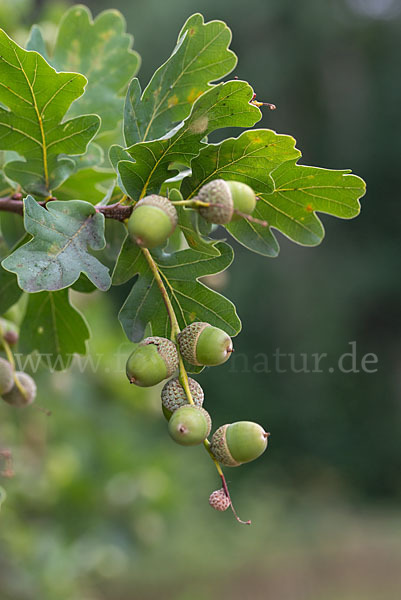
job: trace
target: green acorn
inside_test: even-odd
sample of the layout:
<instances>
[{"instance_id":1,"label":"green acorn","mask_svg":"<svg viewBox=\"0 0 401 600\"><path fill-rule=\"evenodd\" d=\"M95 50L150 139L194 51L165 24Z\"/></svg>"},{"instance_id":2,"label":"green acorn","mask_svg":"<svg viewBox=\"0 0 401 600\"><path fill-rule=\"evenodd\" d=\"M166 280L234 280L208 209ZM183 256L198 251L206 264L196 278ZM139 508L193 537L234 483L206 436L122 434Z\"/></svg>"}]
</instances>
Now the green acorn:
<instances>
[{"instance_id":1,"label":"green acorn","mask_svg":"<svg viewBox=\"0 0 401 600\"><path fill-rule=\"evenodd\" d=\"M168 424L168 431L173 440L181 445L190 446L197 445L203 442L209 434L211 429L211 418L207 411L201 407L188 404L177 409L172 415Z\"/></svg>"},{"instance_id":2,"label":"green acorn","mask_svg":"<svg viewBox=\"0 0 401 600\"><path fill-rule=\"evenodd\" d=\"M8 361L3 358L0 358L0 396L9 392L12 388L14 384L14 375L12 365Z\"/></svg>"},{"instance_id":3,"label":"green acorn","mask_svg":"<svg viewBox=\"0 0 401 600\"><path fill-rule=\"evenodd\" d=\"M251 215L255 208L256 204L256 196L254 190L249 186L241 182L233 181L227 181L227 184L230 190L233 202L234 211L236 210L246 215ZM231 220L233 222L241 219L242 217L234 212L233 213Z\"/></svg>"},{"instance_id":4,"label":"green acorn","mask_svg":"<svg viewBox=\"0 0 401 600\"><path fill-rule=\"evenodd\" d=\"M157 195L150 195L139 201L135 206L127 224L129 234L131 238L137 245L147 248L153 248L165 243L169 237L174 231L178 221L177 211L172 203L167 198Z\"/></svg>"},{"instance_id":5,"label":"green acorn","mask_svg":"<svg viewBox=\"0 0 401 600\"><path fill-rule=\"evenodd\" d=\"M16 372L15 374L21 387L23 388L24 392L23 394L19 387L15 383L8 393L3 394L4 401L11 405L19 407L30 405L35 400L37 388L35 382L31 376L23 372Z\"/></svg>"},{"instance_id":6,"label":"green acorn","mask_svg":"<svg viewBox=\"0 0 401 600\"><path fill-rule=\"evenodd\" d=\"M231 221L233 214L234 207L230 189L226 181L220 179L216 179L204 185L200 190L196 199L201 201L210 203L211 205L207 207L203 207L199 208L199 212L206 221L216 224L226 224Z\"/></svg>"},{"instance_id":7,"label":"green acorn","mask_svg":"<svg viewBox=\"0 0 401 600\"><path fill-rule=\"evenodd\" d=\"M182 406L188 404L188 400L184 389L180 383L178 376L168 381L164 386L161 393L162 405L163 413L167 420L170 420L172 413ZM199 383L195 380L189 377L188 380L189 386L194 402L196 406L202 407L204 399L204 393Z\"/></svg>"},{"instance_id":8,"label":"green acorn","mask_svg":"<svg viewBox=\"0 0 401 600\"><path fill-rule=\"evenodd\" d=\"M178 336L178 341L181 354L190 364L197 365L214 366L222 364L230 357L233 350L232 340L228 334L222 330L204 322L194 322L183 329Z\"/></svg>"},{"instance_id":9,"label":"green acorn","mask_svg":"<svg viewBox=\"0 0 401 600\"><path fill-rule=\"evenodd\" d=\"M146 338L139 343L127 360L126 369L127 376L130 382L142 387L149 387L158 384L163 380L171 376L178 367L178 353L175 344L171 341L165 338L153 336Z\"/></svg>"},{"instance_id":10,"label":"green acorn","mask_svg":"<svg viewBox=\"0 0 401 600\"><path fill-rule=\"evenodd\" d=\"M225 466L238 466L256 459L266 450L268 442L269 433L265 432L263 428L256 423L247 421L242 421L231 424L226 424L221 427L213 434L210 449L218 462Z\"/></svg>"},{"instance_id":11,"label":"green acorn","mask_svg":"<svg viewBox=\"0 0 401 600\"><path fill-rule=\"evenodd\" d=\"M209 499L209 503L211 507L218 511L224 511L228 509L231 503L230 499L226 494L224 489L222 488L215 491L210 495Z\"/></svg>"}]
</instances>

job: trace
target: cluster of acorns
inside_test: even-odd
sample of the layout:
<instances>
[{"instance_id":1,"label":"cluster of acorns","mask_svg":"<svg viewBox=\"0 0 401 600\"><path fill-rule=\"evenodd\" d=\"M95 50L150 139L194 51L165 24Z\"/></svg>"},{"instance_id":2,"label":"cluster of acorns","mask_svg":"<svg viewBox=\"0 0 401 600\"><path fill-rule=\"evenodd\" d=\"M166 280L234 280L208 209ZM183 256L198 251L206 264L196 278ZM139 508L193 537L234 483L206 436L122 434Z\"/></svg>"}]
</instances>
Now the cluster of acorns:
<instances>
[{"instance_id":1,"label":"cluster of acorns","mask_svg":"<svg viewBox=\"0 0 401 600\"><path fill-rule=\"evenodd\" d=\"M252 188L241 182L218 179L210 182L202 187L194 201L199 203L199 212L206 221L213 224L224 225L241 218L250 217L256 206L256 196ZM173 203L163 196L155 195L150 195L137 202L128 221L128 229L130 237L137 245L147 248L154 248L166 242L174 231L178 221L178 215Z\"/></svg>"},{"instance_id":2,"label":"cluster of acorns","mask_svg":"<svg viewBox=\"0 0 401 600\"><path fill-rule=\"evenodd\" d=\"M189 404L186 393L177 376L173 377L164 386L161 393L162 407L164 415L168 421L168 431L173 440L184 446L198 445L205 441L211 430L211 419L209 413L203 408L204 394L200 384L192 378L188 378L189 387L194 404ZM259 457L267 447L268 435L260 425L246 420L234 423L223 425L212 436L210 450L220 465L233 467L249 462ZM179 365L178 353L176 344L165 338L153 336L146 338L139 343L128 359L126 369L128 378L130 382L143 387L153 386L174 374ZM222 330L204 322L194 322L183 329L178 336L178 346L181 356L192 365L214 366L224 363L230 356L233 350L231 337ZM230 503L223 489L211 494L209 501L211 505L218 510L226 510Z\"/></svg>"},{"instance_id":3,"label":"cluster of acorns","mask_svg":"<svg viewBox=\"0 0 401 600\"><path fill-rule=\"evenodd\" d=\"M21 407L29 405L35 400L37 388L34 380L30 375L22 371L15 371L13 365L7 360L0 357L0 397L9 404L17 407ZM18 340L18 334L16 326L12 323L4 319L0 319L0 331L2 335L2 339L10 346L14 345ZM2 348L2 342L0 338L0 351Z\"/></svg>"},{"instance_id":4,"label":"cluster of acorns","mask_svg":"<svg viewBox=\"0 0 401 600\"><path fill-rule=\"evenodd\" d=\"M199 366L217 366L227 361L233 351L232 340L226 332L205 322L192 322L178 334L177 343L162 337L147 337L138 344L128 359L126 369L128 379L132 383L144 387L153 386L172 376L179 367L179 353L189 364ZM188 378L188 386L194 403L190 404L185 390L178 377L173 377L164 386L161 393L162 409L168 423L168 431L173 440L184 446L191 446L203 443L209 435L212 425L209 413L203 408L204 394L200 384L192 378ZM223 225L238 219L250 217L256 206L256 196L253 190L245 183L216 179L203 186L194 200L194 206L208 223ZM234 467L254 460L266 450L269 434L258 424L249 420L223 425L213 434L209 449L217 462L224 466ZM132 240L141 247L152 248L162 245L174 231L178 221L178 215L173 203L163 196L149 195L136 204L128 221L128 231ZM225 489L221 488L210 495L209 504L218 511L225 511L232 504Z\"/></svg>"}]
</instances>

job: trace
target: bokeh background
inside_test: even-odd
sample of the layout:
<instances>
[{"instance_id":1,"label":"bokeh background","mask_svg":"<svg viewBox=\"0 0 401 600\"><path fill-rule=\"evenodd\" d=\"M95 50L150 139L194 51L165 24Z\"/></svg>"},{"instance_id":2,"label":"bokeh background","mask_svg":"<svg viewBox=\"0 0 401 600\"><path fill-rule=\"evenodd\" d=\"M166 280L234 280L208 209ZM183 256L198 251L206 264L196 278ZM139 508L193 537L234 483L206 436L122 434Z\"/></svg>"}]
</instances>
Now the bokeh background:
<instances>
[{"instance_id":1,"label":"bokeh background","mask_svg":"<svg viewBox=\"0 0 401 600\"><path fill-rule=\"evenodd\" d=\"M227 472L239 515L254 522L250 528L237 524L230 513L216 514L207 504L208 495L219 484L212 464L202 450L178 448L167 436L157 393L131 390L123 374L124 358L129 348L115 318L125 290L119 288L107 302L98 295L77 295L75 301L86 314L94 331L90 347L98 368L52 374L40 372L38 404L54 412L50 418L33 408L17 413L7 406L0 406L0 443L14 452L15 478L0 481L8 496L0 510L0 596L2 600L203 600L207 598L300 600L396 600L401 586L401 346L400 209L401 3L397 0L252 0L164 0L87 1L94 14L111 7L122 11L143 60L139 76L143 85L170 53L183 23L194 12L202 12L207 20L224 19L233 30L232 47L240 59L234 74L252 83L259 99L277 104L276 112L266 111L260 126L294 135L303 154L302 163L331 168L349 168L367 180L368 190L359 219L344 222L323 216L327 236L319 248L300 248L280 236L281 252L277 259L266 259L236 247L237 259L226 276L214 282L237 304L244 330L234 342L238 358L220 368L207 370L200 377L215 426L242 418L260 421L272 434L269 451L255 463ZM326 353L331 366L355 341L358 363L367 352L378 356L377 371L302 373L262 371L259 354L294 353L301 369L300 354ZM50 33L68 3L1 0L0 25L22 42L32 22L42 20Z\"/></svg>"}]
</instances>

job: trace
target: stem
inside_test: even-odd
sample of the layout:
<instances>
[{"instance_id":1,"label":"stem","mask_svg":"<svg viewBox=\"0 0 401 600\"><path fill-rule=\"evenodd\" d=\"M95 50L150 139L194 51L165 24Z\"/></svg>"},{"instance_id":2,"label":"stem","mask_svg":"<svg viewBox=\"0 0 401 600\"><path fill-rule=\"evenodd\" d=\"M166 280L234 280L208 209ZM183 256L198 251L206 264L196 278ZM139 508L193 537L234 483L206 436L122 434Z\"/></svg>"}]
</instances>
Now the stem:
<instances>
[{"instance_id":1,"label":"stem","mask_svg":"<svg viewBox=\"0 0 401 600\"><path fill-rule=\"evenodd\" d=\"M154 277L164 302L171 324L171 340L176 343L178 334L180 333L180 329L176 315L166 288L164 284L157 265L148 249L142 248L142 252ZM251 521L242 521L238 516L234 508L230 495L224 474L219 463L211 451L211 445L208 439L205 439L203 444L214 464L222 482L223 489L230 502L231 509L237 521L242 524L251 524ZM184 363L178 347L177 348L179 359L179 381L184 389L189 403L194 405L194 401L189 386L188 375L186 371Z\"/></svg>"},{"instance_id":2,"label":"stem","mask_svg":"<svg viewBox=\"0 0 401 600\"><path fill-rule=\"evenodd\" d=\"M132 212L133 208L131 205L127 205L121 204L122 201L113 204L100 207L96 207L96 211L104 215L106 218L110 218L121 221L128 219ZM16 214L23 215L24 205L23 206L22 194L18 193L8 197L0 197L0 211L10 212ZM44 208L48 202L57 199L52 197L37 203Z\"/></svg>"},{"instance_id":3,"label":"stem","mask_svg":"<svg viewBox=\"0 0 401 600\"><path fill-rule=\"evenodd\" d=\"M222 482L222 486L226 495L230 502L230 506L235 518L239 523L249 525L251 524L251 520L245 521L241 520L238 516L232 502L227 483L223 472L220 465L211 451L210 447L211 445L208 439L203 441L204 446L209 454L215 465Z\"/></svg>"},{"instance_id":4,"label":"stem","mask_svg":"<svg viewBox=\"0 0 401 600\"><path fill-rule=\"evenodd\" d=\"M156 263L148 249L142 248L143 253L156 282L163 299L171 324L171 339L175 342L177 341L177 337L180 332L180 328L175 313L174 309ZM179 380L186 394L189 403L194 405L194 401L189 386L188 376L184 364L183 360L178 347L177 348L179 359Z\"/></svg>"},{"instance_id":5,"label":"stem","mask_svg":"<svg viewBox=\"0 0 401 600\"><path fill-rule=\"evenodd\" d=\"M205 202L200 200L194 199L189 199L187 200L171 201L172 204L177 206L187 206L191 208L206 207L212 206L210 202ZM219 206L216 204L214 204L214 206Z\"/></svg>"}]
</instances>

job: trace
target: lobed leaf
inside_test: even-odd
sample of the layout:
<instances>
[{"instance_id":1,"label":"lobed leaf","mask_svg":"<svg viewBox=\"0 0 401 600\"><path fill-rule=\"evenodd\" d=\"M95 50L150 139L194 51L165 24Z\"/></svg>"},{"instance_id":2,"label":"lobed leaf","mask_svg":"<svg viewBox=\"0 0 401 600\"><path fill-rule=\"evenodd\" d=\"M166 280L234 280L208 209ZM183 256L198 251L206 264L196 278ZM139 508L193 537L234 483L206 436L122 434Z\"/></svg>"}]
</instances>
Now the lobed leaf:
<instances>
[{"instance_id":1,"label":"lobed leaf","mask_svg":"<svg viewBox=\"0 0 401 600\"><path fill-rule=\"evenodd\" d=\"M218 178L241 181L249 185L253 188L259 199L253 216L269 223L268 227L243 219L227 225L227 229L235 239L248 248L266 256L277 256L280 248L272 229L276 229L297 243L307 245L316 245L323 239L324 229L315 212L323 212L342 218L353 218L359 213L360 207L358 199L365 193L365 184L359 177L352 175L347 171L334 171L295 164L301 153L294 147L295 140L289 136L279 135L272 131L262 129L244 132L237 138L230 138L217 145L210 144L191 161L192 175L183 181L181 190L185 198L195 197L199 189L210 180Z\"/></svg>"},{"instance_id":2,"label":"lobed leaf","mask_svg":"<svg viewBox=\"0 0 401 600\"><path fill-rule=\"evenodd\" d=\"M133 37L126 33L126 24L123 15L115 9L103 11L94 20L87 6L77 5L70 8L65 14L60 24L55 45L50 57L45 57L45 46L39 29L35 26L32 30L27 47L42 54L57 71L72 71L86 75L88 82L84 95L71 106L68 116L74 116L84 113L97 113L101 118L101 132L114 130L122 117L125 93L128 83L137 72L140 65L140 58L137 52L132 50Z\"/></svg>"},{"instance_id":3,"label":"lobed leaf","mask_svg":"<svg viewBox=\"0 0 401 600\"><path fill-rule=\"evenodd\" d=\"M37 53L24 50L9 38L4 31L0 30L0 110L0 150L14 150L25 159L6 163L4 170L7 177L17 182L28 192L44 196L51 195L51 191L62 183L75 170L75 162L64 155L75 155L84 153L90 140L94 137L99 127L100 121L96 115L86 115L62 122L66 112L73 101L82 95L86 82L86 77L75 73L58 73Z\"/></svg>"},{"instance_id":4,"label":"lobed leaf","mask_svg":"<svg viewBox=\"0 0 401 600\"><path fill-rule=\"evenodd\" d=\"M2 266L9 271L17 274L19 286L27 292L54 291L70 286L79 278L80 273L84 273L95 286L104 291L108 289L111 283L108 269L88 252L88 247L98 251L105 246L104 231L104 217L89 203L79 200L49 202L44 209L29 195L24 202L24 222L26 231L33 236L32 240L20 247L3 261Z\"/></svg>"},{"instance_id":5,"label":"lobed leaf","mask_svg":"<svg viewBox=\"0 0 401 600\"><path fill-rule=\"evenodd\" d=\"M27 354L38 351L47 366L58 370L62 370L68 368L75 353L86 354L86 343L90 335L86 321L78 310L70 304L68 289L55 292L44 291L36 294L30 294L25 315L20 330L19 349L22 353Z\"/></svg>"},{"instance_id":6,"label":"lobed leaf","mask_svg":"<svg viewBox=\"0 0 401 600\"><path fill-rule=\"evenodd\" d=\"M17 279L14 273L11 273L5 270L0 266L0 314L2 314L8 310L12 305L16 303L22 293L21 289L17 283Z\"/></svg>"},{"instance_id":7,"label":"lobed leaf","mask_svg":"<svg viewBox=\"0 0 401 600\"><path fill-rule=\"evenodd\" d=\"M124 130L126 145L131 146L139 142L161 138L178 123L187 117L195 100L209 88L210 82L217 81L232 71L237 62L236 56L228 47L231 41L231 32L225 23L218 21L204 22L202 14L194 14L185 23L178 37L177 44L170 57L155 73L142 94L138 79L134 79L130 85L126 99L124 119Z\"/></svg>"},{"instance_id":8,"label":"lobed leaf","mask_svg":"<svg viewBox=\"0 0 401 600\"><path fill-rule=\"evenodd\" d=\"M161 139L148 142L137 143L126 150L135 162L124 160L119 162L118 168L124 188L132 198L137 199L151 193L158 193L164 181L178 172L169 170L174 160L184 166L190 166L193 158L198 155L202 147L207 145L201 141L215 130L226 127L252 127L261 117L260 110L249 103L253 96L253 89L244 81L228 81L214 86L206 92L194 103L190 116L174 130Z\"/></svg>"},{"instance_id":9,"label":"lobed leaf","mask_svg":"<svg viewBox=\"0 0 401 600\"><path fill-rule=\"evenodd\" d=\"M288 161L273 171L274 190L269 194L257 193L260 199L253 216L269 222L268 228L243 220L229 224L227 228L236 240L253 251L269 256L278 255L279 245L271 229L276 229L296 243L307 246L314 246L320 244L325 234L324 227L315 212L321 212L344 219L352 219L360 213L359 199L364 195L366 187L363 180L347 171L338 171L298 165L293 161Z\"/></svg>"},{"instance_id":10,"label":"lobed leaf","mask_svg":"<svg viewBox=\"0 0 401 600\"><path fill-rule=\"evenodd\" d=\"M233 304L223 296L198 281L200 277L221 272L229 266L233 259L233 249L222 241L217 244L219 256L211 257L192 249L183 250L170 255L163 254L153 257L158 267L181 328L194 321L205 321L223 329L231 336L238 334L241 328L241 324ZM136 247L137 251L135 255L135 266L130 270L137 273L139 277L120 311L119 319L128 338L134 342L142 339L146 326L150 324L153 335L169 336L170 324L167 312L155 280L140 249Z\"/></svg>"}]
</instances>

